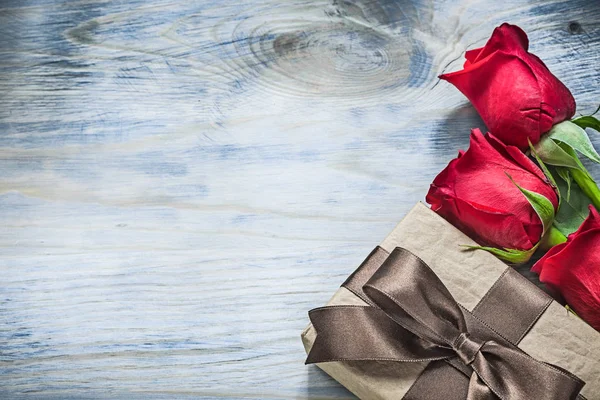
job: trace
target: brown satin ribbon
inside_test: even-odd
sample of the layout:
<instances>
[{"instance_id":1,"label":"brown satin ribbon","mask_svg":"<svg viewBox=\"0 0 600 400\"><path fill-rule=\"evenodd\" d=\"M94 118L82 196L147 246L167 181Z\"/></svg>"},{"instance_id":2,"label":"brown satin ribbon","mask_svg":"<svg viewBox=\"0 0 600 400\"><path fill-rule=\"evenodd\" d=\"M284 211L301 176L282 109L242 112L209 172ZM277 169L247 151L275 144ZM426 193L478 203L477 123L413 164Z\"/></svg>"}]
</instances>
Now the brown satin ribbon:
<instances>
[{"instance_id":1,"label":"brown satin ribbon","mask_svg":"<svg viewBox=\"0 0 600 400\"><path fill-rule=\"evenodd\" d=\"M494 317L493 305L505 295L506 285L496 283L472 313L458 305L441 281L425 263L405 249L397 248L386 258L378 247L348 281L346 287L368 302L371 306L330 306L310 310L309 315L317 336L306 362L313 363L354 360L371 360L405 362L430 362L426 375L434 378L435 386L445 388L444 398L466 398L470 400L507 399L546 399L550 400L575 399L585 383L574 375L558 367L535 360L514 345L527 331L510 321L511 326L503 335L493 329L510 320L508 311L497 311L498 317ZM524 308L538 317L547 307L545 296L523 295ZM405 398L438 398L428 396L429 389L423 388L420 394L415 392L419 385L414 385ZM469 376L461 387L450 394L447 389L456 385L455 376ZM518 278L506 274L498 280L509 279L519 283ZM359 288L356 283L367 280Z\"/></svg>"}]
</instances>

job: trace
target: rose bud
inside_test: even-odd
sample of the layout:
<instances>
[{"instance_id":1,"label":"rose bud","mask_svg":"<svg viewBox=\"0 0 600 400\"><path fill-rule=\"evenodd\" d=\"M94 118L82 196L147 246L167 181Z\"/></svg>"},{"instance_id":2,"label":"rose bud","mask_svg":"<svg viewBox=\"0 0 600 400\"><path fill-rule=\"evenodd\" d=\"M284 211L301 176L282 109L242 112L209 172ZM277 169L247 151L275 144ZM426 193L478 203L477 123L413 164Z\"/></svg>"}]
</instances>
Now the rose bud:
<instances>
[{"instance_id":1,"label":"rose bud","mask_svg":"<svg viewBox=\"0 0 600 400\"><path fill-rule=\"evenodd\" d=\"M431 186L426 198L432 209L480 244L497 248L520 250L530 250L540 241L544 228L541 219L517 185L524 189L540 194L548 199L556 211L558 204L557 194L541 170L516 147L505 145L489 133L485 137L479 129L472 129L469 148L466 152L460 151L458 157L450 162L446 168L436 177Z\"/></svg>"},{"instance_id":2,"label":"rose bud","mask_svg":"<svg viewBox=\"0 0 600 400\"><path fill-rule=\"evenodd\" d=\"M594 207L590 205L590 214L577 231L570 235L566 242L553 247L533 266L532 271L538 273L541 281L557 294L561 295L568 305L583 319L600 332L600 216Z\"/></svg>"},{"instance_id":3,"label":"rose bud","mask_svg":"<svg viewBox=\"0 0 600 400\"><path fill-rule=\"evenodd\" d=\"M523 150L528 148L528 137L534 145L540 140L541 135L549 131L553 125L571 118L575 112L575 100L566 86L555 77L538 57L528 52L528 38L524 31L517 26L505 23L495 29L491 37L484 47L467 51L465 56L464 70L441 75L440 78L448 81L458 88L472 103L488 128L497 138L507 144L516 146Z\"/></svg>"}]
</instances>

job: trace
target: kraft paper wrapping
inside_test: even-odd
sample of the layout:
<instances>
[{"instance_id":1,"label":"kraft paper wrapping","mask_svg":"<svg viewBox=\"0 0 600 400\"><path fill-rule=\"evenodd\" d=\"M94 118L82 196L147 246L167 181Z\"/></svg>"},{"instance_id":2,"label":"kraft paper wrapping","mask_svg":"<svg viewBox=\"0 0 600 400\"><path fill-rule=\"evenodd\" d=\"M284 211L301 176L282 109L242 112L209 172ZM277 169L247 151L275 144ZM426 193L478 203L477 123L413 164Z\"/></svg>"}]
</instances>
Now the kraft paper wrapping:
<instances>
[{"instance_id":1,"label":"kraft paper wrapping","mask_svg":"<svg viewBox=\"0 0 600 400\"><path fill-rule=\"evenodd\" d=\"M391 253L395 247L403 247L420 257L440 278L458 303L471 311L508 266L486 251L465 251L460 245L477 244L423 204L418 203L379 246ZM584 380L586 384L581 393L589 400L600 400L600 334L584 322L554 301L520 343L519 347L534 358L563 367ZM426 367L428 363L355 362L320 363L316 365L323 370L361 399L401 399ZM327 305L364 305L364 301L342 286L333 296ZM301 335L307 354L314 342L317 333L310 324Z\"/></svg>"}]
</instances>

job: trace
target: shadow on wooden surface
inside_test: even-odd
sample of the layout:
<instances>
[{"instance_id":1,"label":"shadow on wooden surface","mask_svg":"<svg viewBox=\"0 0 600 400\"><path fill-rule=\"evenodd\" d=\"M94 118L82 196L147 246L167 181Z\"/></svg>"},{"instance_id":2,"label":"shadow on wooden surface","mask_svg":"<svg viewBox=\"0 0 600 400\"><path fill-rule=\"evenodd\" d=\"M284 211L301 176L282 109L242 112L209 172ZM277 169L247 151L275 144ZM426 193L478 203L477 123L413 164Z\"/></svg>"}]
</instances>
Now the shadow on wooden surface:
<instances>
[{"instance_id":1,"label":"shadow on wooden surface","mask_svg":"<svg viewBox=\"0 0 600 400\"><path fill-rule=\"evenodd\" d=\"M589 1L228 1L114 1L4 0L0 6L0 247L0 396L35 398L261 398L349 398L346 391L313 367L305 367L299 333L307 322L306 310L321 305L415 202L422 200L433 177L468 143L468 129L482 123L458 91L436 78L441 72L458 69L464 49L482 45L494 27L505 21L520 25L530 34L531 48L574 93L580 112L592 112L600 101L599 82L600 9Z\"/></svg>"}]
</instances>

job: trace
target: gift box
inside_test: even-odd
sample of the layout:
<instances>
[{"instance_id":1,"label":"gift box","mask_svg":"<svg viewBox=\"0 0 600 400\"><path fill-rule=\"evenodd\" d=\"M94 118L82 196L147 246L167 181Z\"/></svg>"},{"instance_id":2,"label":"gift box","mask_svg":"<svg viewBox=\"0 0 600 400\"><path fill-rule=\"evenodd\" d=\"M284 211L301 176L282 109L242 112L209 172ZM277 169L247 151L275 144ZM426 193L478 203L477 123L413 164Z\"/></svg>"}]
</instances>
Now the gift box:
<instances>
[{"instance_id":1,"label":"gift box","mask_svg":"<svg viewBox=\"0 0 600 400\"><path fill-rule=\"evenodd\" d=\"M309 312L312 322L301 335L310 363L314 363L361 399L466 399L575 398L600 399L600 334L510 267L485 251L466 250L465 246L477 244L423 204L419 202L336 292L326 306Z\"/></svg>"}]
</instances>

